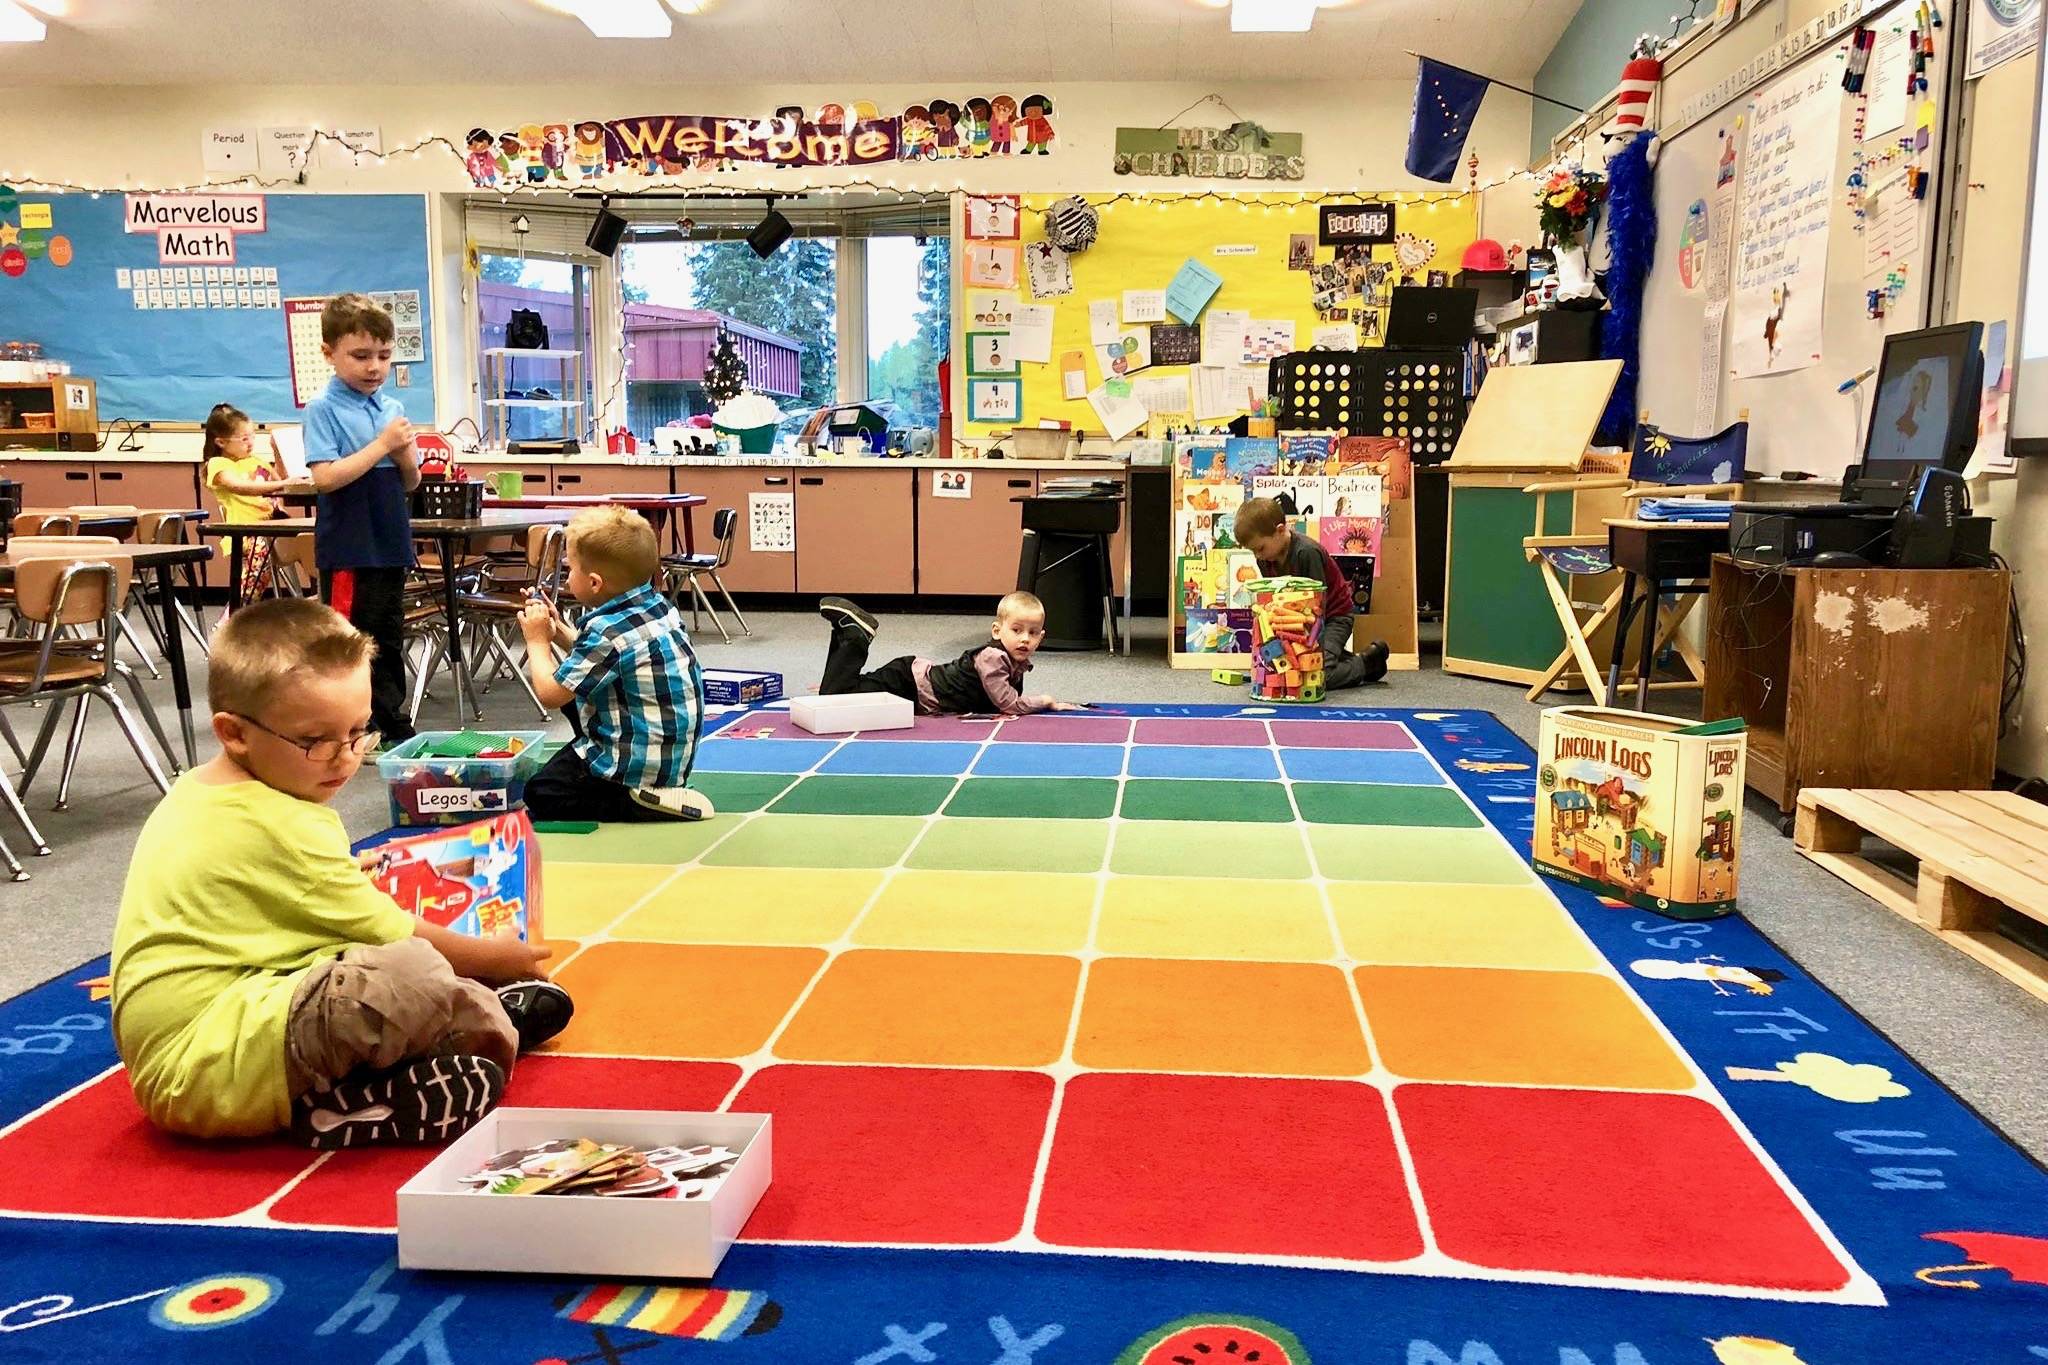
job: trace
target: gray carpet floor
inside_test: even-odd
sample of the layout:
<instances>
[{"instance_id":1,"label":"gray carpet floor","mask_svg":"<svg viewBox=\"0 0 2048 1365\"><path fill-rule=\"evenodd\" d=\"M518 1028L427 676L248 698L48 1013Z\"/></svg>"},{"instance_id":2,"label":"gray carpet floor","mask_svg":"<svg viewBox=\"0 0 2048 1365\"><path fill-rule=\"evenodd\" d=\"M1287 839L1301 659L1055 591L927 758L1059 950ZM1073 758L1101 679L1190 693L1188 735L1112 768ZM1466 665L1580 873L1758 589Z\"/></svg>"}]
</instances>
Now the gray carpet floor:
<instances>
[{"instance_id":1,"label":"gray carpet floor","mask_svg":"<svg viewBox=\"0 0 2048 1365\"><path fill-rule=\"evenodd\" d=\"M1747 814L1740 894L1742 912L1823 983L2038 1159L2048 1160L2048 1006L1878 905L1798 855L1774 830L1774 811L1752 799ZM0 887L0 999L105 952L137 832L158 797L109 715L94 713L68 811L51 811L56 772L39 778L30 806L55 851L49 858L25 858L34 880ZM1236 697L1200 672L1175 672L1164 665L1163 622L1140 620L1136 650L1130 659L1102 654L1041 654L1032 684L1066 699L1120 701L1228 701ZM821 669L825 627L814 614L757 613L749 617L754 633L725 644L707 622L697 641L706 665L780 671L793 695L812 687ZM1533 745L1539 712L1516 687L1444 675L1426 653L1424 671L1398 674L1359 697L1370 705L1491 711ZM914 652L946 656L987 635L981 617L913 615L886 618L874 658ZM335 803L352 835L365 835L389 823L383 784L367 766ZM509 681L501 681L485 699L488 723L535 724L533 707ZM177 734L168 681L147 684L170 733ZM423 724L447 725L451 710L444 691L429 700ZM25 856L24 841L10 820L0 815L0 835ZM210 736L201 731L201 757L212 751ZM15 710L17 730L34 715ZM1686 694L1662 694L1680 708Z\"/></svg>"}]
</instances>

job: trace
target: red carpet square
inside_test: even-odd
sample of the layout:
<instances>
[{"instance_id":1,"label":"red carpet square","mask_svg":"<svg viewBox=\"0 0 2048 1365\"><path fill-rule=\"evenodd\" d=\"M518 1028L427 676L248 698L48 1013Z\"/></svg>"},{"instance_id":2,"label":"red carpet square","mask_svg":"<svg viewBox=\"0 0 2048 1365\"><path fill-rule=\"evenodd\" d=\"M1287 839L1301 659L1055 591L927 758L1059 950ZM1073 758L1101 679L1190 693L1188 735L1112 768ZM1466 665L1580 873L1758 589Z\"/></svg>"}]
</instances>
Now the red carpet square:
<instances>
[{"instance_id":1,"label":"red carpet square","mask_svg":"<svg viewBox=\"0 0 2048 1365\"><path fill-rule=\"evenodd\" d=\"M179 1138L155 1129L136 1106L125 1071L118 1069L0 1139L0 1209L29 1213L60 1213L139 1218L206 1219L232 1216L261 1204L312 1163L318 1154L278 1139L204 1141Z\"/></svg>"},{"instance_id":2,"label":"red carpet square","mask_svg":"<svg viewBox=\"0 0 2048 1365\"><path fill-rule=\"evenodd\" d=\"M1052 1095L1053 1079L1037 1072L777 1065L758 1071L727 1107L734 1113L772 1113L774 1177L743 1234L750 1239L969 1245L1002 1242L1020 1231Z\"/></svg>"},{"instance_id":3,"label":"red carpet square","mask_svg":"<svg viewBox=\"0 0 2048 1365\"><path fill-rule=\"evenodd\" d=\"M1423 1248L1380 1092L1357 1082L1083 1073L1066 1084L1038 1215L1037 1233L1047 1244L1234 1255L1300 1255L1383 1262L1407 1259Z\"/></svg>"},{"instance_id":4,"label":"red carpet square","mask_svg":"<svg viewBox=\"0 0 2048 1365\"><path fill-rule=\"evenodd\" d=\"M521 1060L501 1104L508 1107L608 1108L714 1111L739 1079L740 1067L725 1063L694 1063L535 1055ZM396 1191L440 1152L435 1146L337 1152L271 1208L271 1217L285 1223L380 1229L396 1227Z\"/></svg>"},{"instance_id":5,"label":"red carpet square","mask_svg":"<svg viewBox=\"0 0 2048 1365\"><path fill-rule=\"evenodd\" d=\"M1486 1267L1815 1291L1838 1289L1849 1279L1843 1267L1719 1110L1691 1096L1403 1084L1395 1090L1395 1103L1435 1238L1445 1254Z\"/></svg>"}]
</instances>

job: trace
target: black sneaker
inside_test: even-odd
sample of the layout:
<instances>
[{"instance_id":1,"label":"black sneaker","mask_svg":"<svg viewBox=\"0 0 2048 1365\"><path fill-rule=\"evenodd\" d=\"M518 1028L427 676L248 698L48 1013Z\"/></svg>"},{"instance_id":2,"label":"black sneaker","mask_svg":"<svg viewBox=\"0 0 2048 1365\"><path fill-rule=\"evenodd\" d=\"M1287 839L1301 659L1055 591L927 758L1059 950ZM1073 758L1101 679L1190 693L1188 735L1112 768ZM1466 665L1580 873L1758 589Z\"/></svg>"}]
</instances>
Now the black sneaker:
<instances>
[{"instance_id":1,"label":"black sneaker","mask_svg":"<svg viewBox=\"0 0 2048 1365\"><path fill-rule=\"evenodd\" d=\"M503 1071L491 1060L471 1054L419 1058L383 1071L359 1073L323 1093L312 1091L293 1100L292 1136L305 1145L319 1150L446 1142L465 1132L496 1105L506 1082Z\"/></svg>"},{"instance_id":2,"label":"black sneaker","mask_svg":"<svg viewBox=\"0 0 2048 1365\"><path fill-rule=\"evenodd\" d=\"M1371 641L1360 657L1364 660L1365 666L1364 682L1369 683L1377 682L1384 679L1388 671L1389 647L1385 641Z\"/></svg>"},{"instance_id":3,"label":"black sneaker","mask_svg":"<svg viewBox=\"0 0 2048 1365\"><path fill-rule=\"evenodd\" d=\"M819 600L819 614L835 626L849 625L860 630L870 639L874 638L878 630L879 621L875 616L848 599L829 596Z\"/></svg>"},{"instance_id":4,"label":"black sneaker","mask_svg":"<svg viewBox=\"0 0 2048 1365\"><path fill-rule=\"evenodd\" d=\"M533 979L497 988L497 996L518 1034L520 1051L525 1052L553 1038L569 1023L574 1011L573 1000L565 989L547 980Z\"/></svg>"}]
</instances>

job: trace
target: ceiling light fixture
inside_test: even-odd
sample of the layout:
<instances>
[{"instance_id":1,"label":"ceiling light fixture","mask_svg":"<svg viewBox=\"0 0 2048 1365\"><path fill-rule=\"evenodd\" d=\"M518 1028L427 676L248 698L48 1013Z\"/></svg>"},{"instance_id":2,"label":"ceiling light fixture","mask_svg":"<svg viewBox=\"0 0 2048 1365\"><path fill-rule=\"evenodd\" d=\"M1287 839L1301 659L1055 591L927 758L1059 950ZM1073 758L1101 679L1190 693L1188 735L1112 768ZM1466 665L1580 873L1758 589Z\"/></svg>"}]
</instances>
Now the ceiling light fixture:
<instances>
[{"instance_id":1,"label":"ceiling light fixture","mask_svg":"<svg viewBox=\"0 0 2048 1365\"><path fill-rule=\"evenodd\" d=\"M673 30L671 16L659 0L572 0L568 7L595 36L602 38L669 38Z\"/></svg>"},{"instance_id":2,"label":"ceiling light fixture","mask_svg":"<svg viewBox=\"0 0 2048 1365\"><path fill-rule=\"evenodd\" d=\"M42 20L11 0L0 0L0 42L30 43L43 41L47 35L47 27Z\"/></svg>"},{"instance_id":3,"label":"ceiling light fixture","mask_svg":"<svg viewBox=\"0 0 2048 1365\"><path fill-rule=\"evenodd\" d=\"M1236 32L1308 32L1320 0L1231 0L1231 31Z\"/></svg>"}]
</instances>

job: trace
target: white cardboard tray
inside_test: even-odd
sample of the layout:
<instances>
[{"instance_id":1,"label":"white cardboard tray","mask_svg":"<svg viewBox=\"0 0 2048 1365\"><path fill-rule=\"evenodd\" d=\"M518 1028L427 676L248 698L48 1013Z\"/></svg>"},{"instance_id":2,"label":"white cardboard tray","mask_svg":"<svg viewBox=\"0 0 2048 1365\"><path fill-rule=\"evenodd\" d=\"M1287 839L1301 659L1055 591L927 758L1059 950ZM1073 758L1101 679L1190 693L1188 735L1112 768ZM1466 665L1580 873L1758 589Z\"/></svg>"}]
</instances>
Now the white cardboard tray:
<instances>
[{"instance_id":1,"label":"white cardboard tray","mask_svg":"<svg viewBox=\"0 0 2048 1365\"><path fill-rule=\"evenodd\" d=\"M710 1278L758 1203L772 1175L770 1115L554 1108L503 1108L486 1116L403 1186L398 1193L398 1259L403 1268L566 1274L591 1277ZM499 1152L567 1136L642 1146L719 1144L740 1154L712 1197L706 1201L588 1196L493 1196L470 1191L459 1179Z\"/></svg>"},{"instance_id":2,"label":"white cardboard tray","mask_svg":"<svg viewBox=\"0 0 2048 1365\"><path fill-rule=\"evenodd\" d=\"M800 696L791 703L791 718L798 727L815 734L835 734L855 731L912 728L916 709L908 699L884 693L848 693L823 696Z\"/></svg>"}]
</instances>

